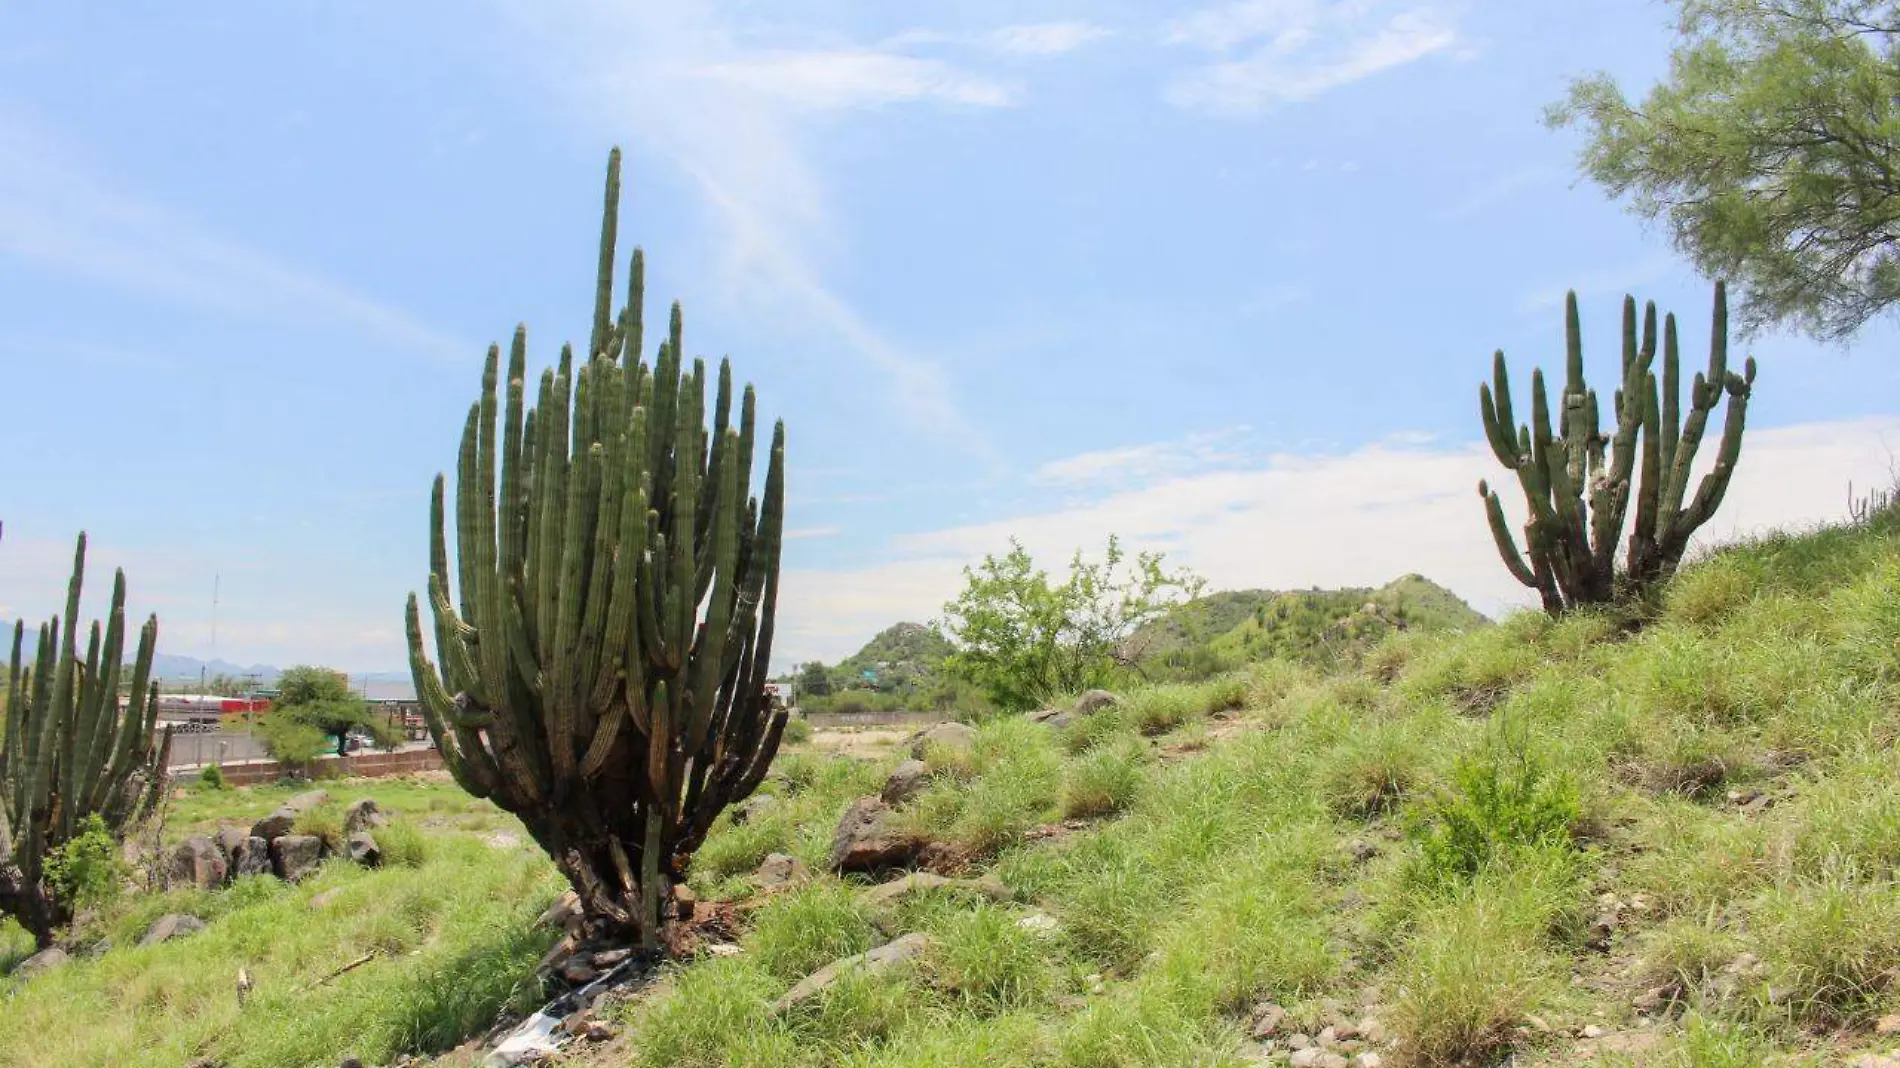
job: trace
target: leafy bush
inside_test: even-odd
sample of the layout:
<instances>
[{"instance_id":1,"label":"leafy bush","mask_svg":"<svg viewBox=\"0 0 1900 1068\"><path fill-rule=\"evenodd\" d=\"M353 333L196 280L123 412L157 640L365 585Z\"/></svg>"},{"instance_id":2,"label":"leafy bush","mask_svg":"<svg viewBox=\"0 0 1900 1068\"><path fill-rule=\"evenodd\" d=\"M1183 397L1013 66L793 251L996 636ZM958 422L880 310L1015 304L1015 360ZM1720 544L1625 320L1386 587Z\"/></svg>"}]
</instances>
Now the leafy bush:
<instances>
[{"instance_id":1,"label":"leafy bush","mask_svg":"<svg viewBox=\"0 0 1900 1068\"><path fill-rule=\"evenodd\" d=\"M1141 763L1146 751L1139 742L1125 738L1121 744L1097 747L1070 765L1062 796L1063 813L1069 817L1087 817L1105 815L1123 810L1132 802L1141 783Z\"/></svg>"},{"instance_id":2,"label":"leafy bush","mask_svg":"<svg viewBox=\"0 0 1900 1068\"><path fill-rule=\"evenodd\" d=\"M127 872L117 844L100 815L93 813L86 816L79 833L48 854L44 867L47 883L63 898L82 908L92 908L108 903L118 895Z\"/></svg>"},{"instance_id":3,"label":"leafy bush","mask_svg":"<svg viewBox=\"0 0 1900 1068\"><path fill-rule=\"evenodd\" d=\"M229 787L220 765L214 763L205 765L201 770L199 777L201 783L204 787L214 790L225 790Z\"/></svg>"},{"instance_id":4,"label":"leafy bush","mask_svg":"<svg viewBox=\"0 0 1900 1068\"><path fill-rule=\"evenodd\" d=\"M787 721L781 739L783 744L794 745L810 741L814 733L814 729L809 721L801 716L792 718Z\"/></svg>"},{"instance_id":5,"label":"leafy bush","mask_svg":"<svg viewBox=\"0 0 1900 1068\"><path fill-rule=\"evenodd\" d=\"M416 868L426 863L430 853L428 840L415 826L404 820L396 820L374 831L374 837L382 855L382 864L389 866Z\"/></svg>"},{"instance_id":6,"label":"leafy bush","mask_svg":"<svg viewBox=\"0 0 1900 1068\"><path fill-rule=\"evenodd\" d=\"M1463 759L1454 771L1452 789L1427 800L1409 832L1419 848L1419 873L1427 883L1469 882L1495 859L1521 849L1567 843L1570 828L1581 816L1577 789L1567 777L1550 775L1534 755L1493 753L1487 757Z\"/></svg>"}]
</instances>

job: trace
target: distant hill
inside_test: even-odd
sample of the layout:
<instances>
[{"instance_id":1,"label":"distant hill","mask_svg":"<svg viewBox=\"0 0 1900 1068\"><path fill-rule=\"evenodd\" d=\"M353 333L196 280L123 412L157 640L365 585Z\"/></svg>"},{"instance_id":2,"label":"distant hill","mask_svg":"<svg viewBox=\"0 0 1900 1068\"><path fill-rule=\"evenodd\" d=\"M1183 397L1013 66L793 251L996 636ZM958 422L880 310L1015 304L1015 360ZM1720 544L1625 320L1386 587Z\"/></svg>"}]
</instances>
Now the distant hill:
<instances>
[{"instance_id":1,"label":"distant hill","mask_svg":"<svg viewBox=\"0 0 1900 1068\"><path fill-rule=\"evenodd\" d=\"M887 689L926 686L934 679L943 662L953 652L950 644L928 626L909 622L900 622L879 633L856 653L840 662L831 672L841 685L863 678L866 671L875 672L878 689Z\"/></svg>"},{"instance_id":2,"label":"distant hill","mask_svg":"<svg viewBox=\"0 0 1900 1068\"><path fill-rule=\"evenodd\" d=\"M1245 590L1216 592L1179 607L1140 630L1128 642L1126 651L1152 675L1199 674L1266 658L1329 659L1348 649L1363 648L1391 630L1460 631L1488 625L1491 621L1448 590L1420 575L1410 574L1378 588L1313 589L1298 591Z\"/></svg>"},{"instance_id":3,"label":"distant hill","mask_svg":"<svg viewBox=\"0 0 1900 1068\"><path fill-rule=\"evenodd\" d=\"M281 674L281 670L274 666L262 664L243 666L220 659L206 661L192 657L158 652L153 657L153 675L163 679L197 678L202 674L207 678L221 674L240 679L253 675L259 676L259 683L267 685Z\"/></svg>"}]
</instances>

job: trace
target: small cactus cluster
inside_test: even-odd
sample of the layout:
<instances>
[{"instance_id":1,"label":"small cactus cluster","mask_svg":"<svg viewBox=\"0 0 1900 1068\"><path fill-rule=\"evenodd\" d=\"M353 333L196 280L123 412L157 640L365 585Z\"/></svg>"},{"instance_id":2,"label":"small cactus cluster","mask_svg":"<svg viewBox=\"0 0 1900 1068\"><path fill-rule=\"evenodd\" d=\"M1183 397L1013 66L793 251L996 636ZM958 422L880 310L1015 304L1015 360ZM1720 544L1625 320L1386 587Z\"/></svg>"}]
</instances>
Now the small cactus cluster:
<instances>
[{"instance_id":1,"label":"small cactus cluster","mask_svg":"<svg viewBox=\"0 0 1900 1068\"><path fill-rule=\"evenodd\" d=\"M1532 425L1516 424L1504 354L1496 353L1492 384L1480 386L1481 416L1486 436L1499 462L1516 473L1530 512L1521 553L1508 526L1499 497L1483 480L1478 485L1493 536L1505 565L1521 583L1536 590L1549 614L1639 595L1675 573L1693 533L1710 519L1722 501L1738 460L1756 366L1751 357L1740 374L1727 369L1727 290L1716 283L1709 366L1690 383L1687 418L1682 412L1677 332L1673 313L1663 323L1661 379L1652 368L1658 347L1654 302L1645 305L1639 342L1635 299L1626 296L1623 306L1621 384L1614 397L1616 420L1608 437L1600 431L1598 397L1585 383L1576 294L1566 299L1566 381L1554 430L1541 369L1532 372ZM1719 448L1713 465L1689 497L1692 469L1709 417L1726 393L1728 401ZM1633 494L1637 506L1621 568L1615 556Z\"/></svg>"},{"instance_id":2,"label":"small cactus cluster","mask_svg":"<svg viewBox=\"0 0 1900 1068\"><path fill-rule=\"evenodd\" d=\"M54 931L72 919L72 904L46 883L44 865L48 856L83 831L88 817L97 814L117 838L149 814L163 790L170 734L155 742L156 688L149 686L157 629L155 616L141 627L125 700L120 700L126 631L124 574L116 573L107 624L93 622L83 657L78 646L79 613L87 537L79 535L64 615L40 626L34 660L24 664L25 623L15 622L4 709L0 709L0 888L0 914L13 916L44 947L51 944Z\"/></svg>"},{"instance_id":3,"label":"small cactus cluster","mask_svg":"<svg viewBox=\"0 0 1900 1068\"><path fill-rule=\"evenodd\" d=\"M428 657L416 596L409 597L407 620L411 664L428 724L449 770L464 788L517 814L569 880L589 917L656 943L662 902L721 809L754 791L775 754L787 716L766 694L784 509L784 424L773 431L762 497L750 497L755 446L755 397L747 385L734 424L730 365L721 362L708 430L706 365L685 359L678 305L651 369L642 359L643 258L632 255L627 303L617 316L611 311L620 166L618 149L610 156L589 357L577 365L570 348L540 378L536 404L526 408L526 331L517 329L502 380L499 347L489 349L480 398L470 409L462 436L454 502L455 558L451 569L444 481L437 477L432 500L429 592L439 667Z\"/></svg>"}]
</instances>

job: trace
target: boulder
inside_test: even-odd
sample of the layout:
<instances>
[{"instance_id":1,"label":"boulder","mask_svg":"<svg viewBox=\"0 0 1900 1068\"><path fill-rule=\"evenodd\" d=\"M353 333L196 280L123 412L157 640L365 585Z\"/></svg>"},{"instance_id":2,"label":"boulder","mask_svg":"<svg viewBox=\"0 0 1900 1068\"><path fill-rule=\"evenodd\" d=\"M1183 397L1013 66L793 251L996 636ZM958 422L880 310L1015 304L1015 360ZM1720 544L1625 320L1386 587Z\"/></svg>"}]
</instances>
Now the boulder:
<instances>
[{"instance_id":1,"label":"boulder","mask_svg":"<svg viewBox=\"0 0 1900 1068\"><path fill-rule=\"evenodd\" d=\"M803 979L775 1003L772 1012L782 1013L823 992L848 972L861 970L870 975L882 974L914 961L930 947L929 937L921 933L910 933L865 953L833 962Z\"/></svg>"},{"instance_id":2,"label":"boulder","mask_svg":"<svg viewBox=\"0 0 1900 1068\"><path fill-rule=\"evenodd\" d=\"M1063 729L1073 722L1075 717L1068 709L1050 707L1028 714L1032 721L1056 730Z\"/></svg>"},{"instance_id":3,"label":"boulder","mask_svg":"<svg viewBox=\"0 0 1900 1068\"><path fill-rule=\"evenodd\" d=\"M1101 710L1118 706L1121 700L1118 695L1106 690L1096 689L1083 693L1076 701L1071 711L1072 715L1078 718L1090 716Z\"/></svg>"},{"instance_id":4,"label":"boulder","mask_svg":"<svg viewBox=\"0 0 1900 1068\"><path fill-rule=\"evenodd\" d=\"M165 872L167 886L173 887L188 887L204 890L216 889L228 881L230 871L227 862L215 843L209 837L195 836L182 841L168 856Z\"/></svg>"},{"instance_id":5,"label":"boulder","mask_svg":"<svg viewBox=\"0 0 1900 1068\"><path fill-rule=\"evenodd\" d=\"M345 850L351 862L368 867L380 866L381 852L377 842L367 830L359 830L348 835Z\"/></svg>"},{"instance_id":6,"label":"boulder","mask_svg":"<svg viewBox=\"0 0 1900 1068\"><path fill-rule=\"evenodd\" d=\"M285 835L272 840L269 847L274 872L281 878L294 883L315 872L320 862L322 853L322 840L316 836L304 835Z\"/></svg>"},{"instance_id":7,"label":"boulder","mask_svg":"<svg viewBox=\"0 0 1900 1068\"><path fill-rule=\"evenodd\" d=\"M827 865L833 872L868 872L905 865L914 859L922 843L914 836L893 828L890 808L879 797L864 797L852 803L843 814L835 834Z\"/></svg>"},{"instance_id":8,"label":"boulder","mask_svg":"<svg viewBox=\"0 0 1900 1068\"><path fill-rule=\"evenodd\" d=\"M763 888L778 887L803 882L809 878L809 872L805 864L796 857L781 853L771 853L764 858L752 877L755 884Z\"/></svg>"},{"instance_id":9,"label":"boulder","mask_svg":"<svg viewBox=\"0 0 1900 1068\"><path fill-rule=\"evenodd\" d=\"M920 759L907 759L900 763L890 774L881 792L881 800L890 805L897 805L909 801L922 791L928 780L928 768Z\"/></svg>"},{"instance_id":10,"label":"boulder","mask_svg":"<svg viewBox=\"0 0 1900 1068\"><path fill-rule=\"evenodd\" d=\"M363 798L349 805L345 812L343 823L343 831L346 836L361 831L373 830L387 825L388 819L373 798Z\"/></svg>"},{"instance_id":11,"label":"boulder","mask_svg":"<svg viewBox=\"0 0 1900 1068\"><path fill-rule=\"evenodd\" d=\"M777 806L778 800L776 796L768 794L755 794L731 808L730 822L735 825L742 825L767 813Z\"/></svg>"},{"instance_id":12,"label":"boulder","mask_svg":"<svg viewBox=\"0 0 1900 1068\"><path fill-rule=\"evenodd\" d=\"M969 751L974 745L977 732L966 724L951 722L934 726L916 736L911 747L911 756L921 761L932 745L956 751Z\"/></svg>"},{"instance_id":13,"label":"boulder","mask_svg":"<svg viewBox=\"0 0 1900 1068\"><path fill-rule=\"evenodd\" d=\"M156 920L139 941L138 945L142 947L155 945L195 934L204 930L206 926L203 921L191 915L174 913L165 915Z\"/></svg>"},{"instance_id":14,"label":"boulder","mask_svg":"<svg viewBox=\"0 0 1900 1068\"><path fill-rule=\"evenodd\" d=\"M914 892L936 889L954 889L975 892L996 901L1007 901L1012 895L1008 887L992 876L972 880L949 878L927 872L914 872L905 876L873 887L866 891L863 900L866 905L874 908L883 906Z\"/></svg>"},{"instance_id":15,"label":"boulder","mask_svg":"<svg viewBox=\"0 0 1900 1068\"><path fill-rule=\"evenodd\" d=\"M575 891L569 890L562 893L536 921L536 926L544 928L565 928L571 921L580 919L582 912L578 895Z\"/></svg>"},{"instance_id":16,"label":"boulder","mask_svg":"<svg viewBox=\"0 0 1900 1068\"><path fill-rule=\"evenodd\" d=\"M245 876L268 874L271 870L268 843L265 839L251 836L246 828L234 827L223 827L217 834L216 843L227 864L230 879Z\"/></svg>"},{"instance_id":17,"label":"boulder","mask_svg":"<svg viewBox=\"0 0 1900 1068\"><path fill-rule=\"evenodd\" d=\"M304 813L320 806L328 801L328 793L322 790L313 790L300 793L287 800L269 815L258 821L251 830L251 837L259 837L271 842L290 833L298 817Z\"/></svg>"},{"instance_id":18,"label":"boulder","mask_svg":"<svg viewBox=\"0 0 1900 1068\"><path fill-rule=\"evenodd\" d=\"M12 973L15 977L26 978L58 968L70 963L71 958L67 952L59 947L53 946L34 954L16 966Z\"/></svg>"}]
</instances>

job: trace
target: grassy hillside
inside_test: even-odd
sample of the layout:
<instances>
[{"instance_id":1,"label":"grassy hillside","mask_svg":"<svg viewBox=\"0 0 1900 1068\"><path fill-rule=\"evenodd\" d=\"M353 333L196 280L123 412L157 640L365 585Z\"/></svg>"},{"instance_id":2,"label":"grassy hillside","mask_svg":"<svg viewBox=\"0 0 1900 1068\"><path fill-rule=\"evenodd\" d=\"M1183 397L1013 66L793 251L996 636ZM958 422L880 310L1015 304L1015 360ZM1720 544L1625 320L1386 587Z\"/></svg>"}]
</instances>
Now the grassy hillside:
<instances>
[{"instance_id":1,"label":"grassy hillside","mask_svg":"<svg viewBox=\"0 0 1900 1068\"><path fill-rule=\"evenodd\" d=\"M1873 526L1739 546L1689 570L1669 591L1662 617L1632 637L1608 618L1524 616L1465 635L1394 635L1351 674L1270 662L1241 680L1150 689L1057 735L1015 719L987 724L967 759L938 754L938 778L906 817L1012 889L1007 903L941 891L880 911L851 883L826 878L764 904L739 956L691 963L626 1013L631 1040L598 1063L647 1065L1086 1066L1284 1064L1293 1031L1398 1063L1825 1065L1897 1044L1874 1024L1900 1006L1899 790L1893 741L1900 732L1900 521L1890 512ZM708 892L744 892L736 877L768 849L787 849L819 862L837 809L879 781L881 767L803 767L776 786L790 801L770 819L715 834L698 874ZM917 967L840 986L811 1009L774 1017L769 1002L812 967L907 930L935 940ZM1247 1031L1281 1009L1285 1020L1260 1042ZM1068 814L1078 829L1024 834Z\"/></svg>"},{"instance_id":2,"label":"grassy hillside","mask_svg":"<svg viewBox=\"0 0 1900 1068\"><path fill-rule=\"evenodd\" d=\"M907 622L893 625L875 636L856 653L840 662L832 671L841 681L859 680L867 670L876 672L881 685L923 688L933 682L943 662L953 652L949 643L929 627Z\"/></svg>"},{"instance_id":3,"label":"grassy hillside","mask_svg":"<svg viewBox=\"0 0 1900 1068\"><path fill-rule=\"evenodd\" d=\"M1199 679L1263 660L1278 658L1324 663L1363 652L1394 630L1434 632L1471 630L1491 622L1450 591L1414 573L1377 588L1314 589L1303 591L1223 591L1180 606L1134 634L1126 645L1149 680Z\"/></svg>"},{"instance_id":4,"label":"grassy hillside","mask_svg":"<svg viewBox=\"0 0 1900 1068\"><path fill-rule=\"evenodd\" d=\"M722 817L692 870L701 895L742 900L739 953L678 962L655 987L615 1011L621 1041L575 1055L586 1065L1083 1068L1290 1063L1291 1045L1324 1040L1341 1059L1372 1053L1385 1065L1836 1065L1899 1046L1900 967L1900 513L1889 510L1867 525L1736 546L1686 570L1664 596L1659 617L1635 633L1605 617L1524 615L1466 633L1395 632L1348 668L1274 660L1206 683L1149 687L1058 732L1014 716L984 724L971 751L931 750L929 786L895 814L901 830L938 841L938 867L1002 882L1002 900L950 886L875 905L863 879L825 876L770 894L746 878L767 852L788 851L820 871L841 811L879 786L902 752L862 760L789 751L766 783L779 802L738 826ZM498 864L461 820L487 820L480 807L446 812L421 869L326 872L319 887L235 890L186 901L213 920L205 936L151 949L121 948L7 992L0 1063L159 1064L215 1053L224 1064L320 1064L442 1046L468 1015L519 999L536 946L520 932L555 890L547 865L529 849ZM813 969L911 931L930 936L920 959L880 975L856 973L798 1009L774 1014L771 1003ZM272 996L235 1008L228 972L242 962L270 976ZM312 977L384 943L397 951L318 989ZM312 892L343 886L351 909L311 909ZM430 801L405 810L421 826Z\"/></svg>"}]
</instances>

